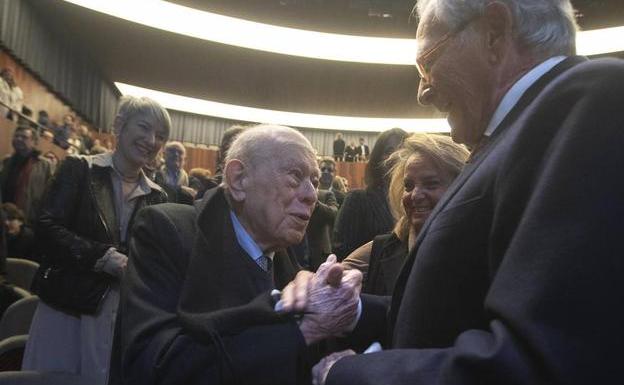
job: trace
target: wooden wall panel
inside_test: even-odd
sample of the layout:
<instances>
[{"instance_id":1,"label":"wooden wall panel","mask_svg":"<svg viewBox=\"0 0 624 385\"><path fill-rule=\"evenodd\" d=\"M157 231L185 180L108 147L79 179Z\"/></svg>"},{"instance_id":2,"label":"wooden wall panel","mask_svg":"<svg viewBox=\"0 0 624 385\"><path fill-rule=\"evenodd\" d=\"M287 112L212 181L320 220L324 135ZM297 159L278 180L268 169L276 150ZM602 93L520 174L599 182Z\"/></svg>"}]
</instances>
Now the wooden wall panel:
<instances>
[{"instance_id":1,"label":"wooden wall panel","mask_svg":"<svg viewBox=\"0 0 624 385\"><path fill-rule=\"evenodd\" d=\"M366 163L360 162L336 162L336 171L337 175L344 177L349 181L351 191L352 190L357 189L361 189L365 188L364 176L365 174Z\"/></svg>"}]
</instances>

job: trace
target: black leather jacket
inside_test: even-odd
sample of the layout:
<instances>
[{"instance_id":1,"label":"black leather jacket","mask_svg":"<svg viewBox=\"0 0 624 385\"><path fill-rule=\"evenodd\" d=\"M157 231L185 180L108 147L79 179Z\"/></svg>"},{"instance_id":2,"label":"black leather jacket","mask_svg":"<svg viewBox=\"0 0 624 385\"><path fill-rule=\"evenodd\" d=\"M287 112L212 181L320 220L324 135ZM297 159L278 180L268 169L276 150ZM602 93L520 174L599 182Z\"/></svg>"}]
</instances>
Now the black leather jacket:
<instances>
[{"instance_id":1,"label":"black leather jacket","mask_svg":"<svg viewBox=\"0 0 624 385\"><path fill-rule=\"evenodd\" d=\"M106 294L111 283L115 278L106 273L92 271L96 261L102 257L110 247L115 247L122 252L126 253L126 246L120 243L120 236L117 223L112 182L110 175L110 168L89 163L85 158L68 157L64 160L48 187L36 231L37 239L41 242L43 258L39 273L35 278L33 288L45 302L70 311L87 312L95 312L99 304ZM166 202L166 194L161 190L152 189L149 194L138 199L128 227L130 230L137 211L145 206ZM55 272L63 276L54 284L45 285L45 279ZM85 311L84 306L85 301L89 303Z\"/></svg>"}]
</instances>

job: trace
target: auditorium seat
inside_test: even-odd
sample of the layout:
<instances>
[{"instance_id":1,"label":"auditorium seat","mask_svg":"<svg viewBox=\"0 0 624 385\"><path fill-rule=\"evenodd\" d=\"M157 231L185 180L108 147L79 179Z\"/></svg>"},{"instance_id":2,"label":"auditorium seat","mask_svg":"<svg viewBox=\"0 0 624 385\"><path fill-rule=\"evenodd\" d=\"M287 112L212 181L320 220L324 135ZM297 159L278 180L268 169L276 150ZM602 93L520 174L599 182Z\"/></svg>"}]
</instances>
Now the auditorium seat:
<instances>
[{"instance_id":1,"label":"auditorium seat","mask_svg":"<svg viewBox=\"0 0 624 385\"><path fill-rule=\"evenodd\" d=\"M17 258L6 258L6 267L7 273L6 277L9 282L20 288L30 291L33 278L40 264L26 259Z\"/></svg>"},{"instance_id":2,"label":"auditorium seat","mask_svg":"<svg viewBox=\"0 0 624 385\"><path fill-rule=\"evenodd\" d=\"M39 301L38 296L29 296L31 297L21 299L9 306L0 320L0 341L12 336L29 333L30 325Z\"/></svg>"}]
</instances>

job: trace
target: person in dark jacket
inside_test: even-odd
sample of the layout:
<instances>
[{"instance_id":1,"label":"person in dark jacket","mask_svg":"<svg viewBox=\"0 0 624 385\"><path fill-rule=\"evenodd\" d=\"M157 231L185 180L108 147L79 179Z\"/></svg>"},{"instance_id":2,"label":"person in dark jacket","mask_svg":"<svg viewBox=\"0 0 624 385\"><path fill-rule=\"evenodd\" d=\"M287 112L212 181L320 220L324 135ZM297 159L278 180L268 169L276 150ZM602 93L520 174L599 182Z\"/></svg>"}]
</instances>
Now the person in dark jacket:
<instances>
[{"instance_id":1,"label":"person in dark jacket","mask_svg":"<svg viewBox=\"0 0 624 385\"><path fill-rule=\"evenodd\" d=\"M168 137L171 124L167 110L150 99L125 96L121 99L114 124L118 144L114 152L79 158L70 157L64 160L49 187L36 231L43 250L42 264L34 280L34 288L41 300L33 320L23 362L23 370L68 372L92 378L93 384L103 385L107 383L114 327L119 297L119 281L126 269L128 237L135 215L142 207L167 201L162 189L144 175L142 168L158 154Z\"/></svg>"},{"instance_id":2,"label":"person in dark jacket","mask_svg":"<svg viewBox=\"0 0 624 385\"><path fill-rule=\"evenodd\" d=\"M395 128L381 133L372 150L370 160L366 166L365 174L366 190L354 190L347 194L337 216L334 228L333 241L333 250L340 261L357 248L368 242L376 236L391 231L394 226L394 221L388 205L387 195L389 180L387 176L388 166L385 161L402 143L407 134L403 129Z\"/></svg>"},{"instance_id":3,"label":"person in dark jacket","mask_svg":"<svg viewBox=\"0 0 624 385\"><path fill-rule=\"evenodd\" d=\"M339 134L336 134L336 138L333 143L333 157L335 161L343 161L344 159L345 148L346 144L343 138L341 133L337 133Z\"/></svg>"},{"instance_id":4,"label":"person in dark jacket","mask_svg":"<svg viewBox=\"0 0 624 385\"><path fill-rule=\"evenodd\" d=\"M624 61L608 58L590 60L575 55L577 24L570 0L418 0L417 66L420 76L419 101L447 113L453 140L473 149L469 161L430 214L396 282L390 306L371 311L369 296L362 296L364 310L355 331L376 338L388 337L383 351L372 354L341 353L339 359L327 358L316 369L318 385L373 385L564 384L624 384L622 365L624 269L624 241L624 179L619 176L624 159L620 144L624 143Z\"/></svg>"},{"instance_id":5,"label":"person in dark jacket","mask_svg":"<svg viewBox=\"0 0 624 385\"><path fill-rule=\"evenodd\" d=\"M408 252L414 245L424 223L450 184L462 170L469 153L465 147L452 141L449 136L417 133L407 137L399 150L392 154L388 161L392 164L388 196L391 211L397 222L392 232L377 236L371 241L352 252L342 263L347 269L354 268L361 270L364 276L362 292L377 295L391 295L394 284Z\"/></svg>"},{"instance_id":6,"label":"person in dark jacket","mask_svg":"<svg viewBox=\"0 0 624 385\"><path fill-rule=\"evenodd\" d=\"M4 203L1 208L5 211L6 217L4 221L4 225L6 232L6 244L7 256L13 258L20 258L29 259L39 263L38 255L35 250L35 241L33 231L24 223L25 219L24 213L14 203Z\"/></svg>"},{"instance_id":7,"label":"person in dark jacket","mask_svg":"<svg viewBox=\"0 0 624 385\"><path fill-rule=\"evenodd\" d=\"M319 172L312 146L302 134L292 128L276 126L257 126L244 131L233 143L225 161L223 185L207 191L203 199L193 207L176 204L161 205L143 210L138 218L130 245L131 256L121 298L121 336L122 382L129 385L261 384L272 385L305 384L309 382L310 359L307 345L318 343L319 327L329 334L343 333L348 323L327 324L325 315L340 311L356 316L357 302L353 290L359 283L360 273L345 275L343 287L315 292L324 299L329 292L346 294L341 301L327 300L324 306L312 309L297 322L291 315L276 313L271 290L283 288L299 270L295 257L288 249L302 240L315 203Z\"/></svg>"}]
</instances>

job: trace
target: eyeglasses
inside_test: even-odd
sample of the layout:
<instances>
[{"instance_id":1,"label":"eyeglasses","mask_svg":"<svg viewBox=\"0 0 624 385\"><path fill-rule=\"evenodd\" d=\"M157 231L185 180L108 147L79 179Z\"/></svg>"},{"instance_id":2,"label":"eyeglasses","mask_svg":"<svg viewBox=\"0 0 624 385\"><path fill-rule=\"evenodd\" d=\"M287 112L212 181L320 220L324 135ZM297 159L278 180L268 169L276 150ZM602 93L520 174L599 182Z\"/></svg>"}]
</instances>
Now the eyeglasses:
<instances>
[{"instance_id":1,"label":"eyeglasses","mask_svg":"<svg viewBox=\"0 0 624 385\"><path fill-rule=\"evenodd\" d=\"M462 26L454 31L450 31L443 35L441 39L433 45L433 46L423 53L416 60L416 67L419 75L421 79L429 83L429 79L430 71L435 60L432 58L434 54L442 48L453 38L463 31L474 19L473 17L465 22Z\"/></svg>"},{"instance_id":2,"label":"eyeglasses","mask_svg":"<svg viewBox=\"0 0 624 385\"><path fill-rule=\"evenodd\" d=\"M321 167L320 170L322 172L333 172L334 170L333 168L329 167Z\"/></svg>"}]
</instances>

